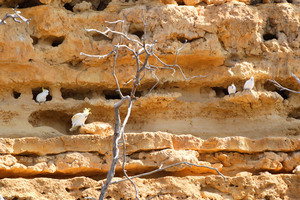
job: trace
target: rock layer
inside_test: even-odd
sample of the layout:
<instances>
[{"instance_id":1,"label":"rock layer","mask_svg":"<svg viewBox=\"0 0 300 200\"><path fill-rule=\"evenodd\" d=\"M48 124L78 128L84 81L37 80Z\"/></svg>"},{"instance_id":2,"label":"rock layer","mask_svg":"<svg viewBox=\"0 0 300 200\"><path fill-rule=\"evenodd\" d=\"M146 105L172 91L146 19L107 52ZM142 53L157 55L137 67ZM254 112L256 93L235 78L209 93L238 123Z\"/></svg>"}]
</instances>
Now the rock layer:
<instances>
[{"instance_id":1,"label":"rock layer","mask_svg":"<svg viewBox=\"0 0 300 200\"><path fill-rule=\"evenodd\" d=\"M149 96L145 96L157 80L151 72L146 73L138 89L126 130L126 170L130 176L160 168L180 162L190 162L204 167L182 165L166 169L150 176L134 179L142 199L299 199L300 134L300 103L299 94L279 90L267 79L274 79L287 88L300 91L300 86L291 74L300 77L299 67L300 25L298 0L289 1L247 0L236 1L220 0L107 0L103 1L95 0L40 0L32 1L22 0L6 1L0 0L0 16L11 12L18 5L22 16L31 19L29 23L16 23L9 19L0 28L0 193L5 200L28 199L81 199L99 196L101 186L110 167L114 118L113 108L119 97L115 91L116 87L112 73L113 56L102 59L89 58L79 53L96 54L108 54L115 44L124 42L132 48L139 48L114 34L107 37L95 32L87 32L88 27L104 31L108 25L113 30L121 31L138 41L145 37L150 44L155 39L154 51L161 60L169 64L174 63L176 51L184 45L179 54L177 61L184 75L177 68L174 74L168 69L155 70L159 82ZM119 53L116 69L122 92L128 94L131 87L130 79L135 70L135 62L129 52L122 49ZM135 193L129 181L110 185L106 199L134 199ZM74 132L70 132L71 118L75 113L81 112L85 108L91 108L92 113L87 120L87 125ZM51 91L45 104L40 105L34 100L43 87ZM243 91L243 85L253 75L255 82L254 91ZM234 95L228 96L227 87L234 82L238 92ZM119 159L115 181L124 177ZM106 22L122 19L124 15L127 19L121 24L110 24ZM213 170L205 167L218 168L226 177L226 181ZM147 19L147 28L143 28L141 14ZM154 65L161 66L153 57L148 61ZM122 119L127 109L124 105L120 110ZM205 77L184 80L195 75L205 75Z\"/></svg>"}]
</instances>

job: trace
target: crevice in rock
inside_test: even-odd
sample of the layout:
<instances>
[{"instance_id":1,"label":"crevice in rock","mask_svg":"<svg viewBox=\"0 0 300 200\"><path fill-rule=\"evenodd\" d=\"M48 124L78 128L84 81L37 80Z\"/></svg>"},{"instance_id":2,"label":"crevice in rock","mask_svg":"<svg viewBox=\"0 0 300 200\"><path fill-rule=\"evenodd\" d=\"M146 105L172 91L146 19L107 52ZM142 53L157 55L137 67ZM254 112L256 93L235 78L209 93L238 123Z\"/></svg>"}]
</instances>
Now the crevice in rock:
<instances>
[{"instance_id":1,"label":"crevice in rock","mask_svg":"<svg viewBox=\"0 0 300 200\"><path fill-rule=\"evenodd\" d=\"M31 35L32 36L30 36L32 40L32 44L33 46L37 44L38 44L38 40L40 40L36 37Z\"/></svg>"},{"instance_id":2,"label":"crevice in rock","mask_svg":"<svg viewBox=\"0 0 300 200\"><path fill-rule=\"evenodd\" d=\"M195 40L199 39L200 38L188 39L184 37L178 37L177 40L184 44L185 43L189 43L194 41ZM205 38L204 39L205 41Z\"/></svg>"},{"instance_id":3,"label":"crevice in rock","mask_svg":"<svg viewBox=\"0 0 300 200\"><path fill-rule=\"evenodd\" d=\"M264 41L273 40L271 39L276 39L277 41L278 37L274 34L270 33L265 33L263 36Z\"/></svg>"},{"instance_id":4,"label":"crevice in rock","mask_svg":"<svg viewBox=\"0 0 300 200\"><path fill-rule=\"evenodd\" d=\"M64 3L64 7L65 9L70 11L73 12L73 9L74 5L73 7L70 3L66 3L65 5Z\"/></svg>"},{"instance_id":5,"label":"crevice in rock","mask_svg":"<svg viewBox=\"0 0 300 200\"><path fill-rule=\"evenodd\" d=\"M16 91L14 89L12 94L15 99L18 99L21 95L22 94Z\"/></svg>"},{"instance_id":6,"label":"crevice in rock","mask_svg":"<svg viewBox=\"0 0 300 200\"><path fill-rule=\"evenodd\" d=\"M33 127L49 126L64 134L68 133L68 131L71 126L71 120L72 116L62 111L46 110L40 110L34 112L29 116L28 121Z\"/></svg>"},{"instance_id":7,"label":"crevice in rock","mask_svg":"<svg viewBox=\"0 0 300 200\"><path fill-rule=\"evenodd\" d=\"M49 41L50 41L52 47L57 47L62 44L65 38L64 36L59 37L55 37L53 36L46 39Z\"/></svg>"},{"instance_id":8,"label":"crevice in rock","mask_svg":"<svg viewBox=\"0 0 300 200\"><path fill-rule=\"evenodd\" d=\"M36 6L43 5L39 0L24 0L21 4L21 2L18 4L19 8L28 8Z\"/></svg>"},{"instance_id":9,"label":"crevice in rock","mask_svg":"<svg viewBox=\"0 0 300 200\"><path fill-rule=\"evenodd\" d=\"M137 36L141 39L144 34L144 31L141 31L137 30L137 31L130 33Z\"/></svg>"},{"instance_id":10,"label":"crevice in rock","mask_svg":"<svg viewBox=\"0 0 300 200\"><path fill-rule=\"evenodd\" d=\"M220 98L224 97L225 95L229 95L228 94L227 88L226 90L224 87L212 87L212 90L214 90L216 94L217 97Z\"/></svg>"},{"instance_id":11,"label":"crevice in rock","mask_svg":"<svg viewBox=\"0 0 300 200\"><path fill-rule=\"evenodd\" d=\"M69 99L69 98L77 100L84 100L86 98L92 99L93 95L93 91L91 89L87 88L69 89L71 88L62 88L60 89L62 96L62 98L65 99Z\"/></svg>"},{"instance_id":12,"label":"crevice in rock","mask_svg":"<svg viewBox=\"0 0 300 200\"><path fill-rule=\"evenodd\" d=\"M36 98L38 94L42 92L42 87L36 87L38 88L33 88L32 90L33 100L36 101ZM52 99L52 97L50 93L50 89L47 87L45 87L43 88L49 90L49 93L46 98L46 101L51 101Z\"/></svg>"},{"instance_id":13,"label":"crevice in rock","mask_svg":"<svg viewBox=\"0 0 300 200\"><path fill-rule=\"evenodd\" d=\"M250 0L250 4L248 5L253 5L262 4L263 3L262 0Z\"/></svg>"},{"instance_id":14,"label":"crevice in rock","mask_svg":"<svg viewBox=\"0 0 300 200\"><path fill-rule=\"evenodd\" d=\"M264 85L264 89L271 92L275 92L279 94L284 100L289 98L290 96L290 92L285 90L281 90L274 86L274 84L268 81L268 83L267 81Z\"/></svg>"},{"instance_id":15,"label":"crevice in rock","mask_svg":"<svg viewBox=\"0 0 300 200\"><path fill-rule=\"evenodd\" d=\"M120 99L120 97L117 91L115 90L103 90L103 94L105 98L105 99L109 100L114 99ZM131 89L121 89L122 92L124 96L129 95L130 95ZM135 96L137 97L141 97L143 92L141 91L136 91Z\"/></svg>"},{"instance_id":16,"label":"crevice in rock","mask_svg":"<svg viewBox=\"0 0 300 200\"><path fill-rule=\"evenodd\" d=\"M100 3L97 8L98 12L99 11L105 10L108 5L112 0L102 0L104 1L100 1Z\"/></svg>"}]
</instances>

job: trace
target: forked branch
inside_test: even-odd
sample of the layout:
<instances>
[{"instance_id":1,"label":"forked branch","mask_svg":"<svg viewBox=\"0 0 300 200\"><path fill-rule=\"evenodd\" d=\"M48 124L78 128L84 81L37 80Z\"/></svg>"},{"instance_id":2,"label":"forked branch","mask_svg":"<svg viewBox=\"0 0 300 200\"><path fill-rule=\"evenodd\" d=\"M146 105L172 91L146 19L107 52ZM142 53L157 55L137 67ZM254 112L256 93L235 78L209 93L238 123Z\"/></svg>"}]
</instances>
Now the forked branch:
<instances>
[{"instance_id":1,"label":"forked branch","mask_svg":"<svg viewBox=\"0 0 300 200\"><path fill-rule=\"evenodd\" d=\"M283 86L276 81L275 80L267 79L269 81L273 83L275 83L273 84L281 90L285 90L293 93L300 94L300 91L298 91L292 90ZM300 86L300 79L298 77L293 74L292 75L295 79Z\"/></svg>"},{"instance_id":2,"label":"forked branch","mask_svg":"<svg viewBox=\"0 0 300 200\"><path fill-rule=\"evenodd\" d=\"M7 24L5 20L9 18L11 18L16 22L21 23L22 21L28 24L29 24L30 19L28 19L24 17L21 15L21 11L17 11L16 8L13 8L14 13L12 14L8 14L8 13L1 19L0 20L0 25L5 24Z\"/></svg>"},{"instance_id":3,"label":"forked branch","mask_svg":"<svg viewBox=\"0 0 300 200\"><path fill-rule=\"evenodd\" d=\"M130 177L128 176L125 168L126 162L126 145L124 135L125 127L129 119L132 107L132 102L135 98L135 95L137 88L141 83L147 72L150 72L156 80L156 82L150 90L147 95L152 91L159 82L159 77L155 74L155 70L160 70L167 69L172 70L172 77L178 68L185 80L189 80L198 77L206 77L202 75L195 76L187 78L178 64L177 66L177 58L178 54L184 45L176 51L174 64L172 65L167 64L161 60L154 52L154 45L158 42L154 39L152 43L146 43L146 32L147 20L142 17L142 21L144 25L144 36L141 43L139 40L131 38L125 33L121 31L116 31L106 27L106 31L101 31L94 29L84 29L88 32L96 32L108 37L112 37L116 35L120 36L135 46L139 46L137 51L125 44L120 44L114 45L114 48L106 54L102 55L92 55L81 52L80 54L89 57L101 59L114 55L113 68L112 74L116 83L118 93L121 100L114 105L115 119L115 128L113 140L113 158L110 169L108 172L107 179L104 186L101 187L101 192L99 200L103 200L106 192L115 174L116 165L119 158L119 149L118 145L122 142L123 146L123 161L122 168L127 181L128 179L134 186L136 193L136 199L139 199L138 191L136 186L132 179L141 176L154 173L168 168L174 166L184 164L190 166L198 166L194 164L186 162L177 163L173 165L155 170L141 175ZM126 83L127 86L130 82L132 85L130 96L123 96L118 79L116 74L116 70L118 54L121 49L130 54L136 61L136 72L131 80ZM119 108L123 105L125 101L128 101L128 105L126 117L124 119L123 123L121 123ZM156 58L163 66L154 66L149 63L150 57ZM118 20L113 22L105 22L111 25L112 24L120 23L124 24L125 20ZM225 178L216 168L212 168L205 166L199 166L209 168L215 170ZM141 55L143 55L143 61L141 61Z\"/></svg>"}]
</instances>

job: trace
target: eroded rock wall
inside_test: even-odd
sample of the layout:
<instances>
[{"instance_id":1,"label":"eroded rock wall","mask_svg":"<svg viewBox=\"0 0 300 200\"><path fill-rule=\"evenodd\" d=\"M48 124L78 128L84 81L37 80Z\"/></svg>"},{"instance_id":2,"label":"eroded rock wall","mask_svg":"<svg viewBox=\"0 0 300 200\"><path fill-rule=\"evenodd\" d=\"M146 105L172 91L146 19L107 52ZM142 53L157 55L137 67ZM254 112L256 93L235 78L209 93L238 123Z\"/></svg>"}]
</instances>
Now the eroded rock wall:
<instances>
[{"instance_id":1,"label":"eroded rock wall","mask_svg":"<svg viewBox=\"0 0 300 200\"><path fill-rule=\"evenodd\" d=\"M91 54L108 54L115 44L127 41L115 35L104 36L94 32L86 32L87 27L103 31L108 27L126 33L129 37L139 40L145 36L149 42L156 38L155 52L165 63L172 64L175 59L175 52L187 41L177 58L186 78L201 74L207 76L186 81L178 69L173 76L171 70L166 69L154 71L160 82L148 97L144 97L158 80L150 73L146 73L137 93L140 97L135 101L126 130L128 160L127 169L130 175L148 171L171 164L184 161L207 166L217 167L227 177L226 182L211 169L184 166L173 168L148 177L135 179L143 199L299 199L300 178L296 167L300 164L300 120L300 94L281 91L266 79L275 79L286 87L300 91L300 86L290 74L300 77L299 59L300 47L299 24L300 11L297 1L187 1L164 0L160 1L132 0L93 1L67 0L37 1L18 0L14 1L1 1L0 17L12 12L12 8L18 5L23 16L32 20L28 23L15 23L9 18L6 25L0 25L0 128L0 194L6 199L82 199L89 196L97 197L111 161L112 131L108 124L114 124L113 106L118 100L115 83L112 74L113 56L102 59L84 57L80 52ZM135 71L135 62L127 51L120 51L117 66L117 75L123 91L128 92L132 85L125 85ZM112 199L134 199L134 190L128 181L110 187L108 194ZM92 112L87 121L88 125L78 132L70 132L71 117L86 107L91 108ZM50 90L46 104L39 104L33 100L43 87ZM243 85L252 75L256 81L254 91L243 91ZM233 96L228 96L227 87L234 83L239 91ZM121 19L126 15L124 24L110 25L105 22ZM140 17L147 17L146 33ZM121 166L117 166L117 176L122 177ZM159 66L159 62L151 58L152 64ZM96 135L82 135L83 132L96 133ZM122 117L126 111L125 107L121 109Z\"/></svg>"}]
</instances>

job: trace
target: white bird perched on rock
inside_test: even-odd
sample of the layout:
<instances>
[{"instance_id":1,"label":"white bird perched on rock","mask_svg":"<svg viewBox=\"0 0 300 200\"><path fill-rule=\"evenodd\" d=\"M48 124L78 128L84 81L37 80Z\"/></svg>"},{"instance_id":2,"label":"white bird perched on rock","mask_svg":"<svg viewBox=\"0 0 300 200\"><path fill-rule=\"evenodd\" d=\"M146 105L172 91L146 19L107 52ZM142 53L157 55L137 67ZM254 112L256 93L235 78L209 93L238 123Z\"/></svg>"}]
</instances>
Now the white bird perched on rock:
<instances>
[{"instance_id":1,"label":"white bird perched on rock","mask_svg":"<svg viewBox=\"0 0 300 200\"><path fill-rule=\"evenodd\" d=\"M233 82L232 85L228 86L228 89L229 97L232 93L234 95L236 92L236 87Z\"/></svg>"},{"instance_id":2,"label":"white bird perched on rock","mask_svg":"<svg viewBox=\"0 0 300 200\"><path fill-rule=\"evenodd\" d=\"M49 92L49 90L42 88L42 92L37 95L36 97L36 101L40 104L42 102L46 103L46 97L48 96Z\"/></svg>"},{"instance_id":3,"label":"white bird perched on rock","mask_svg":"<svg viewBox=\"0 0 300 200\"><path fill-rule=\"evenodd\" d=\"M90 109L91 108L85 108L83 112L84 113L78 113L73 116L71 120L72 120L72 129L71 127L70 131L74 131L80 126L84 126L85 124L85 122L89 114L91 114Z\"/></svg>"},{"instance_id":4,"label":"white bird perched on rock","mask_svg":"<svg viewBox=\"0 0 300 200\"><path fill-rule=\"evenodd\" d=\"M250 90L251 91L253 89L254 85L254 78L252 75L251 78L245 82L244 86L244 90Z\"/></svg>"}]
</instances>

